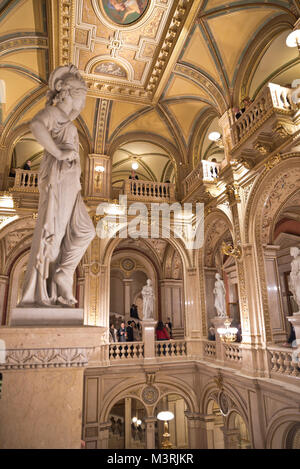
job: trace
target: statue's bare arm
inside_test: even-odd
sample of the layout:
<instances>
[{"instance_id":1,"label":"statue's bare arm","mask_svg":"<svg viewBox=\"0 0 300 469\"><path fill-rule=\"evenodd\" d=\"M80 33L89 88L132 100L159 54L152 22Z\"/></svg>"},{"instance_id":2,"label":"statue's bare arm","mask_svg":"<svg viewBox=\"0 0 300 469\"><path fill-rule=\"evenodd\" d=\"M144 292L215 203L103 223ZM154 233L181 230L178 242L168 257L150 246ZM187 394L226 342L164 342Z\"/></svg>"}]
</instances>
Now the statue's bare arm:
<instances>
[{"instance_id":1,"label":"statue's bare arm","mask_svg":"<svg viewBox=\"0 0 300 469\"><path fill-rule=\"evenodd\" d=\"M49 153L59 160L74 160L77 154L72 150L61 150L54 141L44 122L43 115L44 114L40 113L31 121L30 127L33 134L36 139L45 149Z\"/></svg>"}]
</instances>

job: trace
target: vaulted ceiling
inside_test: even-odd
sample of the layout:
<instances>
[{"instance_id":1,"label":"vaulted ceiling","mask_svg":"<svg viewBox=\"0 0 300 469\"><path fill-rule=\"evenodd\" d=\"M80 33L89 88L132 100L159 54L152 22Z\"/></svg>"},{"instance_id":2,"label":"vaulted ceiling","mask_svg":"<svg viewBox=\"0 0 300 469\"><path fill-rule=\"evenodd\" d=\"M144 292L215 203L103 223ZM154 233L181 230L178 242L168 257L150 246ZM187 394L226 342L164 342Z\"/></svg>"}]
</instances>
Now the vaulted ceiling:
<instances>
[{"instance_id":1,"label":"vaulted ceiling","mask_svg":"<svg viewBox=\"0 0 300 469\"><path fill-rule=\"evenodd\" d=\"M285 40L300 15L299 0L262 0L258 1L236 0L150 0L1 0L0 5L0 120L1 144L8 148L5 164L9 168L16 143L28 133L28 123L35 113L44 106L47 81L50 72L58 65L73 63L79 68L87 83L88 91L86 106L77 123L84 152L114 155L119 151L133 151L135 141L134 153L142 155L142 144L154 144L152 175L150 160L146 162L144 169L150 179L161 178L168 158L175 169L181 166L187 172L202 158L209 159L213 156L222 159L222 152L207 139L209 131L218 129L218 120L228 108L239 105L242 98L248 95L253 99L269 80L284 85L300 77L299 51L285 47ZM118 164L114 180L119 180L121 164ZM25 139L27 156L31 139ZM33 141L32 151L35 156L37 152Z\"/></svg>"}]
</instances>

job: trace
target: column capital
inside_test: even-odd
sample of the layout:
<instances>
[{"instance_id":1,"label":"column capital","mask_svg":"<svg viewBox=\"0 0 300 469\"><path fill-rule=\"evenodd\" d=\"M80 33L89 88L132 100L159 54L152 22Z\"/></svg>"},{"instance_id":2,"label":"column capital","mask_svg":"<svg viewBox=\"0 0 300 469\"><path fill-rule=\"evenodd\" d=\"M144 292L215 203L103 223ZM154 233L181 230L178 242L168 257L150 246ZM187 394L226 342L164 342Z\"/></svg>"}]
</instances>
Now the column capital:
<instances>
[{"instance_id":1,"label":"column capital","mask_svg":"<svg viewBox=\"0 0 300 469\"><path fill-rule=\"evenodd\" d=\"M100 154L92 153L87 156L91 159L102 159L109 160L110 158L110 156L105 154Z\"/></svg>"}]
</instances>

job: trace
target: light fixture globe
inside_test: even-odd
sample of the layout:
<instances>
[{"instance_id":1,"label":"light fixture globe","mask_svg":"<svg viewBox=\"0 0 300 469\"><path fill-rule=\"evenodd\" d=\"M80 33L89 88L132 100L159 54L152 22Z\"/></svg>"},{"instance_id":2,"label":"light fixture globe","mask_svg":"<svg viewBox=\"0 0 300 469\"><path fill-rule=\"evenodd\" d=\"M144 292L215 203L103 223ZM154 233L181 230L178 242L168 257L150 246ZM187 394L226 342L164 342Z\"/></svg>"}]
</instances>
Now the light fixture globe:
<instances>
[{"instance_id":1,"label":"light fixture globe","mask_svg":"<svg viewBox=\"0 0 300 469\"><path fill-rule=\"evenodd\" d=\"M300 30L298 29L296 29L289 34L286 39L286 45L289 47L300 47Z\"/></svg>"},{"instance_id":2,"label":"light fixture globe","mask_svg":"<svg viewBox=\"0 0 300 469\"><path fill-rule=\"evenodd\" d=\"M95 167L95 171L97 172L101 172L102 174L105 170L105 169L102 165L98 165Z\"/></svg>"},{"instance_id":3,"label":"light fixture globe","mask_svg":"<svg viewBox=\"0 0 300 469\"><path fill-rule=\"evenodd\" d=\"M132 423L136 423L138 421L137 417L133 417L132 419Z\"/></svg>"},{"instance_id":4,"label":"light fixture globe","mask_svg":"<svg viewBox=\"0 0 300 469\"><path fill-rule=\"evenodd\" d=\"M172 412L168 411L162 411L158 413L157 418L162 421L168 421L173 419L174 418L174 414Z\"/></svg>"},{"instance_id":5,"label":"light fixture globe","mask_svg":"<svg viewBox=\"0 0 300 469\"><path fill-rule=\"evenodd\" d=\"M131 166L133 170L137 170L139 168L139 164L137 162L133 162Z\"/></svg>"},{"instance_id":6,"label":"light fixture globe","mask_svg":"<svg viewBox=\"0 0 300 469\"><path fill-rule=\"evenodd\" d=\"M220 133L215 131L216 132L211 132L208 136L209 140L213 141L214 142L220 139L221 138L221 134Z\"/></svg>"}]
</instances>

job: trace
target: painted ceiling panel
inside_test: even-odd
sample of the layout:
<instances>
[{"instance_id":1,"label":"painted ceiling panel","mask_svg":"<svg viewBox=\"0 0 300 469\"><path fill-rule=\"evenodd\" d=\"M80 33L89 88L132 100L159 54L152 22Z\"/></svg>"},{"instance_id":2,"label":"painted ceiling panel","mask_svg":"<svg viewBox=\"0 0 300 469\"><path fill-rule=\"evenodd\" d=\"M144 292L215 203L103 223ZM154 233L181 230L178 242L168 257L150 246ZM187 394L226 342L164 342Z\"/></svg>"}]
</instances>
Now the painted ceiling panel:
<instances>
[{"instance_id":1,"label":"painted ceiling panel","mask_svg":"<svg viewBox=\"0 0 300 469\"><path fill-rule=\"evenodd\" d=\"M23 97L27 95L34 89L38 86L36 82L31 79L17 73L7 70L1 69L1 79L4 80L6 87L6 99L7 103L4 109L3 115L4 119L5 119L15 106L19 104Z\"/></svg>"},{"instance_id":2,"label":"painted ceiling panel","mask_svg":"<svg viewBox=\"0 0 300 469\"><path fill-rule=\"evenodd\" d=\"M7 13L4 17L0 23L1 29L1 36L9 34L16 32L21 32L25 31L30 32L32 31L37 32L45 32L44 5L44 0L25 0L19 2L16 9L15 7Z\"/></svg>"},{"instance_id":3,"label":"painted ceiling panel","mask_svg":"<svg viewBox=\"0 0 300 469\"><path fill-rule=\"evenodd\" d=\"M264 9L263 8L255 9L252 8L241 11L235 11L229 14L217 16L213 18L209 18L208 23L210 31L219 51L226 72L229 79L229 85L232 81L233 77L241 58L241 55L249 40L264 23L266 20L270 20L273 14L279 11L268 8Z\"/></svg>"},{"instance_id":4,"label":"painted ceiling panel","mask_svg":"<svg viewBox=\"0 0 300 469\"><path fill-rule=\"evenodd\" d=\"M194 96L211 102L212 101L209 94L204 92L204 90L195 84L191 80L178 76L173 76L170 85L167 90L164 98L168 98L184 96Z\"/></svg>"},{"instance_id":5,"label":"painted ceiling panel","mask_svg":"<svg viewBox=\"0 0 300 469\"><path fill-rule=\"evenodd\" d=\"M198 114L207 104L202 102L189 102L183 101L185 102L169 103L168 107L174 115L182 131L185 138L186 143L188 143L192 128Z\"/></svg>"},{"instance_id":6,"label":"painted ceiling panel","mask_svg":"<svg viewBox=\"0 0 300 469\"><path fill-rule=\"evenodd\" d=\"M44 97L38 101L33 105L27 109L27 110L18 121L18 125L19 125L26 122L30 122L31 120L36 114L38 112L45 107L46 101L46 97Z\"/></svg>"},{"instance_id":7,"label":"painted ceiling panel","mask_svg":"<svg viewBox=\"0 0 300 469\"><path fill-rule=\"evenodd\" d=\"M182 61L190 63L206 73L213 78L219 83L219 74L212 56L209 50L207 43L204 38L200 30L200 26L197 26L194 31L190 40L188 41L185 52L180 60Z\"/></svg>"},{"instance_id":8,"label":"painted ceiling panel","mask_svg":"<svg viewBox=\"0 0 300 469\"><path fill-rule=\"evenodd\" d=\"M167 127L158 114L155 110L153 110L136 119L135 121L127 126L122 133L133 132L138 132L143 131L149 133L149 132L157 134L168 139L172 141L173 138Z\"/></svg>"},{"instance_id":9,"label":"painted ceiling panel","mask_svg":"<svg viewBox=\"0 0 300 469\"><path fill-rule=\"evenodd\" d=\"M46 56L45 58L46 50L35 50L23 50L11 53L4 56L0 58L0 64L2 63L20 66L24 68L30 72L32 72L46 82L47 78L46 67Z\"/></svg>"},{"instance_id":10,"label":"painted ceiling panel","mask_svg":"<svg viewBox=\"0 0 300 469\"><path fill-rule=\"evenodd\" d=\"M129 103L125 102L120 102L114 101L112 107L112 109L110 119L109 132L109 136L114 132L116 128L130 116L137 112L141 109L145 107L144 105L134 104Z\"/></svg>"}]
</instances>

